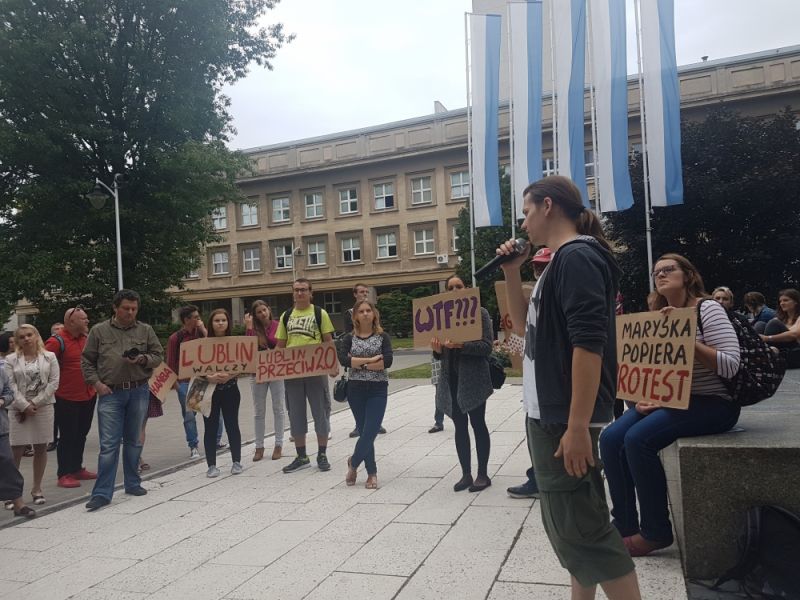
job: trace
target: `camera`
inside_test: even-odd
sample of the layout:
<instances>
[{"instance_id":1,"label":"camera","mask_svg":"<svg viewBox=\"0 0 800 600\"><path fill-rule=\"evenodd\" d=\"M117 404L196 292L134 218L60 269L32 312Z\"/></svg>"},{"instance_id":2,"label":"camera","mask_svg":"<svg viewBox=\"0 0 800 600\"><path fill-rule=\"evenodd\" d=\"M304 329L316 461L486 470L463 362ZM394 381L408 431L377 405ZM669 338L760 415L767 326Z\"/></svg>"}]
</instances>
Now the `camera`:
<instances>
[{"instance_id":1,"label":"camera","mask_svg":"<svg viewBox=\"0 0 800 600\"><path fill-rule=\"evenodd\" d=\"M138 358L142 353L138 348L134 347L123 352L122 356L123 358L134 359Z\"/></svg>"}]
</instances>

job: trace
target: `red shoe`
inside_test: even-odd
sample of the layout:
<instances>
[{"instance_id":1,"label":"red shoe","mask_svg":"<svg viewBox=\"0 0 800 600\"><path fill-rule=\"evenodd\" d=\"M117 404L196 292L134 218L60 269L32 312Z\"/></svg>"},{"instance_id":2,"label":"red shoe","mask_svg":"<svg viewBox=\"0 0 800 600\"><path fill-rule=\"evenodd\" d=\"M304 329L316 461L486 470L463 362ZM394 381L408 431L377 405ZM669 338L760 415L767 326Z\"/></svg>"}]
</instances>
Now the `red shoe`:
<instances>
[{"instance_id":1,"label":"red shoe","mask_svg":"<svg viewBox=\"0 0 800 600\"><path fill-rule=\"evenodd\" d=\"M58 487L67 488L76 488L81 486L80 482L72 474L68 474L58 478L58 482L57 483Z\"/></svg>"},{"instance_id":2,"label":"red shoe","mask_svg":"<svg viewBox=\"0 0 800 600\"><path fill-rule=\"evenodd\" d=\"M82 468L81 470L72 474L71 476L77 480L92 480L97 479L97 474L86 469Z\"/></svg>"}]
</instances>

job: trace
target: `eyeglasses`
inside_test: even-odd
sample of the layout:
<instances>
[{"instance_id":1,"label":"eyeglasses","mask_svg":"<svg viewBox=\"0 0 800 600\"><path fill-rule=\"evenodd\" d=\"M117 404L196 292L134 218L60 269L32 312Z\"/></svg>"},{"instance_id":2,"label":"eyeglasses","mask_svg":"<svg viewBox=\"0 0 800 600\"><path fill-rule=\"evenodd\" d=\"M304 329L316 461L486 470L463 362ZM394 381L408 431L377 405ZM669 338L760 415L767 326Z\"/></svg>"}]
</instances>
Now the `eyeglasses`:
<instances>
[{"instance_id":1,"label":"eyeglasses","mask_svg":"<svg viewBox=\"0 0 800 600\"><path fill-rule=\"evenodd\" d=\"M68 321L75 312L80 310L81 311L85 311L85 308L80 304L79 304L74 307L68 310L64 320Z\"/></svg>"},{"instance_id":2,"label":"eyeglasses","mask_svg":"<svg viewBox=\"0 0 800 600\"><path fill-rule=\"evenodd\" d=\"M676 265L669 265L663 267L659 269L655 269L652 274L652 278L655 279L662 275L666 277L673 272L681 269Z\"/></svg>"}]
</instances>

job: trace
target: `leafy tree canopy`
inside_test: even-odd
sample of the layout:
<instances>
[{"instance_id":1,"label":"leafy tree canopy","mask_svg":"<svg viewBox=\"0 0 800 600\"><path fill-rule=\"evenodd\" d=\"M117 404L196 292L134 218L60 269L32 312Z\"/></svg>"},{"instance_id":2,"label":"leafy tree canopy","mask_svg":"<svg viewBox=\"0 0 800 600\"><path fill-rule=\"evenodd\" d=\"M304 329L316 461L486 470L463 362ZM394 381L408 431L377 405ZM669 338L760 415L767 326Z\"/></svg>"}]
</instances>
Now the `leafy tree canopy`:
<instances>
[{"instance_id":1,"label":"leafy tree canopy","mask_svg":"<svg viewBox=\"0 0 800 600\"><path fill-rule=\"evenodd\" d=\"M70 303L81 302L95 315L105 314L116 285L115 237L113 199L101 210L92 209L84 197L97 177L111 187L114 173L126 174L128 181L120 190L120 215L125 285L142 293L144 315L157 318L169 304L168 288L181 286L182 276L197 266L205 244L216 240L208 215L224 202L241 200L234 178L250 167L245 156L228 150L224 144L233 130L222 86L242 78L252 63L268 67L277 50L290 39L279 24L261 29L256 23L278 0L4 0L0 6L0 253L0 304L7 307L25 297L40 308L45 323Z\"/></svg>"}]
</instances>

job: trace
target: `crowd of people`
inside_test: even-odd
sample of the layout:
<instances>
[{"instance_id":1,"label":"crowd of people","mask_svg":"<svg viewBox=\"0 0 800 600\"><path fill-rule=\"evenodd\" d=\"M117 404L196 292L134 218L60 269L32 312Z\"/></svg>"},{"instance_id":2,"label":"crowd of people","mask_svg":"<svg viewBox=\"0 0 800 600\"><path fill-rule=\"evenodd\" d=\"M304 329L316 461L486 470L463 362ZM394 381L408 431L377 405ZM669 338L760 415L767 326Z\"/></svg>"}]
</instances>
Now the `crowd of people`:
<instances>
[{"instance_id":1,"label":"crowd of people","mask_svg":"<svg viewBox=\"0 0 800 600\"><path fill-rule=\"evenodd\" d=\"M708 295L701 274L687 258L670 252L657 259L652 274L655 289L647 299L648 309L666 314L677 308L695 307L698 315L689 409L675 410L645 401L625 407L616 399L615 319L620 310L619 269L596 215L582 205L580 192L569 179L553 175L528 186L524 193L524 229L532 243L521 253L512 239L500 246L512 332L524 339L523 392L525 428L532 465L523 484L507 489L512 498L540 498L544 527L558 560L571 576L573 598L592 598L599 584L608 598L640 598L632 557L647 555L673 544L664 471L657 453L678 438L729 431L737 422L741 410L725 385L740 369L740 345L730 317L737 309L733 291L720 285ZM32 447L33 477L30 492L34 506L45 503L42 487L49 445L57 440L58 486L73 487L95 480L87 510L93 511L112 502L121 445L125 494L139 496L148 492L141 484L141 457L146 419L153 409L148 383L152 369L164 360L164 349L150 326L137 319L141 299L135 291L121 290L112 298L113 316L91 327L81 305L66 310L63 324L45 343L31 324L0 337L0 498L18 516L32 518L37 513L25 503L19 465L27 448ZM453 422L456 451L462 474L453 491L479 492L491 485L488 469L491 443L485 416L487 400L493 392L488 360L495 338L489 313L481 308L481 339L460 343L434 337L429 344L439 369L435 390L435 422L430 434L444 430L444 414ZM355 446L347 460L346 485L355 486L361 466L366 470L366 489L379 487L375 447L388 402L388 372L393 360L392 344L365 284L353 287L354 305L347 313L346 333L335 342L339 363L348 373L346 396L355 421ZM248 376L254 405L255 462L264 459L266 399L270 394L275 425L272 460L283 458L286 415L296 456L281 469L288 474L312 466L306 445L309 407L317 443L316 466L328 472L331 401L329 380L340 370L329 373L260 384ZM256 336L259 349L287 348L333 341L335 331L328 312L313 303L312 282L300 277L292 283L293 306L276 318L268 304L258 299L245 315L246 336ZM779 292L777 310L767 307L762 293L744 293L742 313L765 342L785 355L790 366L800 366L800 293L794 288ZM214 388L203 437L208 478L221 474L216 465L223 420L228 433L233 476L242 472L239 377L217 372L206 376ZM181 329L169 337L165 361L177 373L180 344L204 336L231 336L232 317L224 308L212 311L207 330L195 306L180 309ZM188 379L175 383L190 458L200 457L195 413L187 407ZM96 409L101 450L96 474L85 467L83 452ZM536 282L530 295L524 293L519 269L529 258L531 246L542 246L532 258ZM465 288L465 282L456 276L446 279L447 292ZM477 453L477 472L472 476L470 425ZM603 474L608 483L612 507L607 505Z\"/></svg>"}]
</instances>

